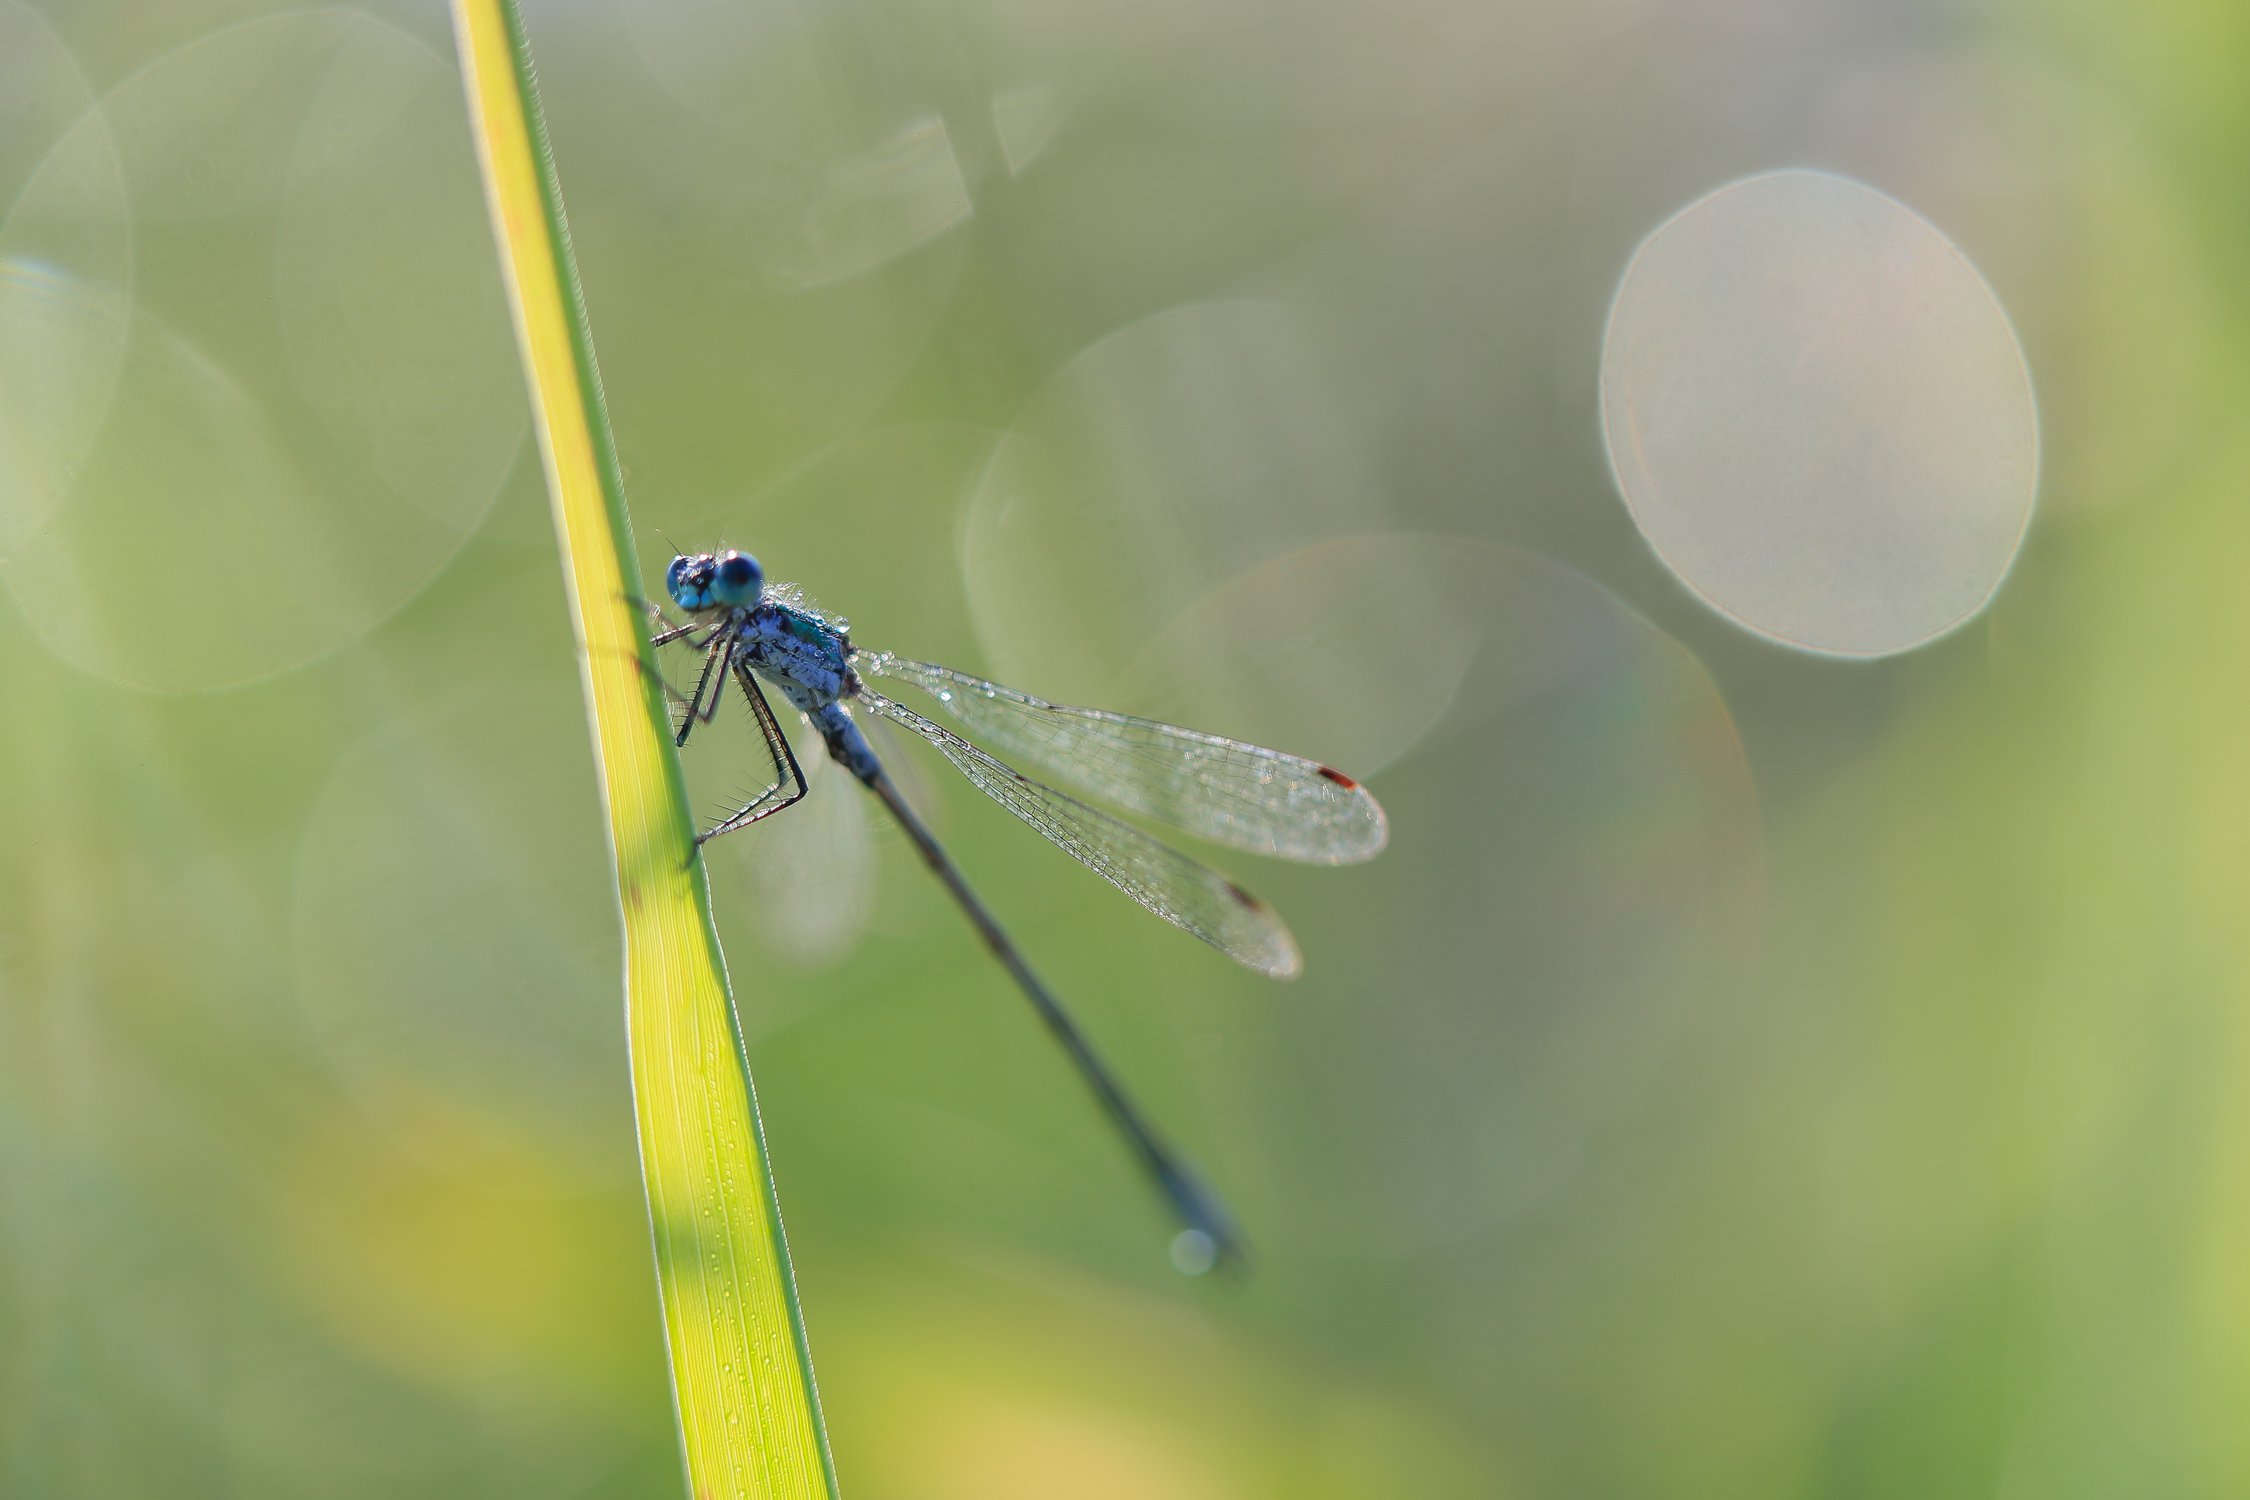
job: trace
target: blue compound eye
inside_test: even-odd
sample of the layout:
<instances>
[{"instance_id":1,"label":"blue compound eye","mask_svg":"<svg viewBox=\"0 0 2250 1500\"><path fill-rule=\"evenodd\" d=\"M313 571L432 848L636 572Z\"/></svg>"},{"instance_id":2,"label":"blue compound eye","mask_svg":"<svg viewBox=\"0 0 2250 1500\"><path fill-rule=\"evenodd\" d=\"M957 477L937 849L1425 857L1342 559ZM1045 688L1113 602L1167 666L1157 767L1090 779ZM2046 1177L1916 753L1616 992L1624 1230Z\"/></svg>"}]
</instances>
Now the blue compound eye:
<instances>
[{"instance_id":1,"label":"blue compound eye","mask_svg":"<svg viewBox=\"0 0 2250 1500\"><path fill-rule=\"evenodd\" d=\"M695 559L682 555L674 558L666 573L666 587L674 602L683 609L693 610L707 607L710 603L709 577L711 571L708 559Z\"/></svg>"},{"instance_id":2,"label":"blue compound eye","mask_svg":"<svg viewBox=\"0 0 2250 1500\"><path fill-rule=\"evenodd\" d=\"M714 601L730 607L737 607L755 604L762 590L763 577L761 568L754 558L742 553L730 551L717 558L715 574L709 592Z\"/></svg>"}]
</instances>

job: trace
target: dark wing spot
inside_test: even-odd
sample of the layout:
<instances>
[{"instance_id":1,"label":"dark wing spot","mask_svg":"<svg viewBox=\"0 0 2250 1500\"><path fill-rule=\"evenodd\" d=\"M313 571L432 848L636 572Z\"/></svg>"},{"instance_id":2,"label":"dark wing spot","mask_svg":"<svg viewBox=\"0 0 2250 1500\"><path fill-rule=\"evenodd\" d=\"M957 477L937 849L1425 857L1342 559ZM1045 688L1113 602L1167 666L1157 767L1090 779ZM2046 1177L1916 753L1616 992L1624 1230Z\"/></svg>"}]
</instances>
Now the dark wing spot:
<instances>
[{"instance_id":1,"label":"dark wing spot","mask_svg":"<svg viewBox=\"0 0 2250 1500\"><path fill-rule=\"evenodd\" d=\"M1360 787L1356 781L1331 767L1321 764L1317 769L1319 775L1347 790L1356 790Z\"/></svg>"},{"instance_id":2,"label":"dark wing spot","mask_svg":"<svg viewBox=\"0 0 2250 1500\"><path fill-rule=\"evenodd\" d=\"M1230 895L1243 906L1253 910L1260 909L1262 904L1257 897L1228 880L1226 887Z\"/></svg>"}]
</instances>

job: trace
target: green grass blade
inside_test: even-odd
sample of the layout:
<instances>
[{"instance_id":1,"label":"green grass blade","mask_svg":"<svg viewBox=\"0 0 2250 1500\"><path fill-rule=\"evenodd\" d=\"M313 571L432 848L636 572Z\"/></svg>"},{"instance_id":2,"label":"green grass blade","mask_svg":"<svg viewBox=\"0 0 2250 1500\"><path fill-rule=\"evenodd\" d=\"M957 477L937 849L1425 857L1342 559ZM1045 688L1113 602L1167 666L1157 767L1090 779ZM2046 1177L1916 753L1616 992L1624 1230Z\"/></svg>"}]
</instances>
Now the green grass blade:
<instances>
[{"instance_id":1,"label":"green grass blade","mask_svg":"<svg viewBox=\"0 0 2250 1500\"><path fill-rule=\"evenodd\" d=\"M837 1491L768 1163L700 862L693 858L684 790L661 691L646 665L645 624L628 598L640 592L622 560L633 555L621 481L522 24L510 0L454 0L454 19L476 143L531 394L577 628L596 758L608 812L624 926L628 1025L639 1139L688 1478L695 1497L833 1497Z\"/></svg>"}]
</instances>

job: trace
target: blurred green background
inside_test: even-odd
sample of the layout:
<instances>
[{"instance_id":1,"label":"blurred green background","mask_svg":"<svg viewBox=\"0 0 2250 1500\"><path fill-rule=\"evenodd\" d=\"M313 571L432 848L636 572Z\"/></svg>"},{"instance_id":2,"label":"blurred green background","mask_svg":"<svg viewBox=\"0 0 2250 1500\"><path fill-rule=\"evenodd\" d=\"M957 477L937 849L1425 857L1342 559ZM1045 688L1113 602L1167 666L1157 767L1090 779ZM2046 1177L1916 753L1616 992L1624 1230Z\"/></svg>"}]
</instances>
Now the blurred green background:
<instances>
[{"instance_id":1,"label":"blurred green background","mask_svg":"<svg viewBox=\"0 0 2250 1500\"><path fill-rule=\"evenodd\" d=\"M984 0L532 0L526 8L649 579L676 546L744 545L880 646L1325 757L1370 780L1393 820L1383 859L1341 872L1220 861L1291 918L1308 973L1271 986L1138 913L925 759L909 786L1025 945L1247 1223L1262 1263L1235 1288L1172 1274L1162 1220L1058 1059L905 846L832 776L792 815L712 849L713 880L845 1492L862 1500L1450 1496L2230 1496L2250 1492L2250 715L2245 464L2250 461L2250 13L2237 3L1913 5ZM616 921L560 580L441 7L0 1L0 1384L0 1494L12 1497L671 1495L678 1466L626 1085ZM1692 600L1642 545L1608 478L1594 400L1604 310L1639 237L1719 182L1781 164L1850 172L1926 213L1982 268L2022 337L2041 400L2040 509L1989 611L1927 649L1872 664L1790 653ZM690 758L701 809L759 769L738 737Z\"/></svg>"}]
</instances>

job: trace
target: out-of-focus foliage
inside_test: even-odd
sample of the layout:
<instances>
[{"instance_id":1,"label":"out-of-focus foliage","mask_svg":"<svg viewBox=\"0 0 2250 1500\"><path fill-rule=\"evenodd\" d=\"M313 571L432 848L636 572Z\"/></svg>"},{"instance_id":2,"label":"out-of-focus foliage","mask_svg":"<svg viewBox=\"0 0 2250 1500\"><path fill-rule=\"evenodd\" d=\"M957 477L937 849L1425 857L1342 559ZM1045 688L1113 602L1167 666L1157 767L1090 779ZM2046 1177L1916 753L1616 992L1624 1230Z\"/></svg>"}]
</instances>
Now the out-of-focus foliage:
<instances>
[{"instance_id":1,"label":"out-of-focus foliage","mask_svg":"<svg viewBox=\"0 0 2250 1500\"><path fill-rule=\"evenodd\" d=\"M2249 1093L2250 713L2244 698L2250 136L2250 22L2239 5L1542 5L647 2L526 7L651 584L673 544L742 544L880 645L1326 757L1368 777L1391 813L1392 849L1348 872L1222 862L1292 919L1308 973L1286 989L1231 971L911 759L955 853L1250 1227L1260 1274L1239 1288L1183 1282L1163 1262L1164 1227L1065 1072L911 856L828 776L802 809L710 853L729 961L758 970L747 1031L845 1494L872 1497L2226 1496L2250 1489ZM632 1137L608 875L557 568L440 10L0 3L0 1466L0 1496L632 1496L670 1492L678 1465ZM2024 343L2041 406L2041 493L2025 547L1989 611L1926 649L1870 665L1799 656L1731 628L1670 581L1610 488L1594 403L1609 294L1646 231L1722 181L1784 164L1839 170L1912 204L1977 263ZM759 771L739 724L690 759L700 810Z\"/></svg>"}]
</instances>

